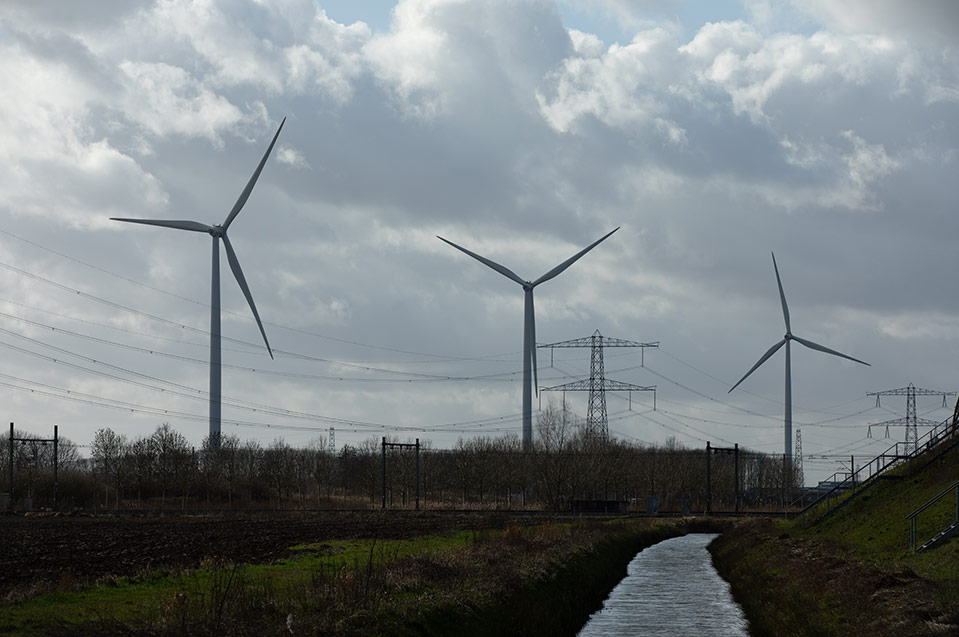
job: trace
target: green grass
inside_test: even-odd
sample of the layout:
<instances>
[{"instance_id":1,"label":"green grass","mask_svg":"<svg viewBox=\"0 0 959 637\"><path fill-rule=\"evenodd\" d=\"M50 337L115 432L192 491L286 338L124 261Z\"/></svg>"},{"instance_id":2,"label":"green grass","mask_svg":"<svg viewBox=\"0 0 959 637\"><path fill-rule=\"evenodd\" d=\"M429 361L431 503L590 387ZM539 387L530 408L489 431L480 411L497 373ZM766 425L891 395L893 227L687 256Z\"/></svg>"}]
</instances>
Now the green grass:
<instances>
[{"instance_id":1,"label":"green grass","mask_svg":"<svg viewBox=\"0 0 959 637\"><path fill-rule=\"evenodd\" d=\"M20 604L0 608L0 633L29 634L55 626L65 627L78 623L105 620L124 622L140 619L146 615L167 613L186 595L196 595L198 591L217 591L228 587L239 570L245 586L258 587L276 594L307 585L319 574L331 576L346 568L355 570L374 569L408 556L436 554L470 544L483 537L480 532L463 531L458 533L428 536L407 540L378 541L373 540L331 541L293 546L294 555L270 564L233 566L219 565L172 574L155 573L140 579L111 579L99 585L80 591L46 593Z\"/></svg>"},{"instance_id":2,"label":"green grass","mask_svg":"<svg viewBox=\"0 0 959 637\"><path fill-rule=\"evenodd\" d=\"M937 548L914 554L910 547L910 524L906 516L954 483L959 475L959 447L946 453L927 466L896 467L901 479L880 481L819 524L808 524L816 517L807 515L807 528L803 529L801 519L744 521L710 546L718 570L727 580L750 621L752 634L759 636L876 634L895 635L953 634L959 619L959 540L955 538ZM917 543L928 540L955 519L956 496L951 493L918 517Z\"/></svg>"},{"instance_id":3,"label":"green grass","mask_svg":"<svg viewBox=\"0 0 959 637\"><path fill-rule=\"evenodd\" d=\"M959 541L955 538L937 548L920 553L913 553L910 547L910 523L905 517L941 492L959 477L959 447L948 452L922 470L916 462L911 473L906 465L895 468L902 479L881 481L829 518L804 530L799 521L791 521L789 532L838 544L863 561L880 567L909 568L919 575L936 583L943 593L944 601L959 602ZM955 521L957 499L951 492L917 517L917 543L921 544Z\"/></svg>"},{"instance_id":4,"label":"green grass","mask_svg":"<svg viewBox=\"0 0 959 637\"><path fill-rule=\"evenodd\" d=\"M83 591L52 593L0 610L0 632L20 634L145 634L156 635L211 634L255 635L285 632L290 621L294 632L325 634L456 634L471 635L523 634L574 635L620 577L632 556L643 547L684 532L682 527L649 520L607 523L596 519L434 535L401 541L333 541L295 545L288 558L264 565L215 565L186 572L107 582Z\"/></svg>"}]
</instances>

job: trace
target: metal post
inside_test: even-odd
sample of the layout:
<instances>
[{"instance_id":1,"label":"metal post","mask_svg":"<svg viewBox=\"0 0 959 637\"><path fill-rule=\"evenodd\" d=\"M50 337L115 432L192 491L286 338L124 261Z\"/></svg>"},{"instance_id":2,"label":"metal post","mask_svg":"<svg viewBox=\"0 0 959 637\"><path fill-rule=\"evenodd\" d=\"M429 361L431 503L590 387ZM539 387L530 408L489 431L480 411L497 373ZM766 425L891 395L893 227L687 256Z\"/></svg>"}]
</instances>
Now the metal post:
<instances>
[{"instance_id":1,"label":"metal post","mask_svg":"<svg viewBox=\"0 0 959 637\"><path fill-rule=\"evenodd\" d=\"M53 463L53 510L56 511L58 507L58 425L54 425L53 454L54 454Z\"/></svg>"},{"instance_id":2,"label":"metal post","mask_svg":"<svg viewBox=\"0 0 959 637\"><path fill-rule=\"evenodd\" d=\"M710 442L707 440L706 449L706 512L708 516L711 512L711 453Z\"/></svg>"},{"instance_id":3,"label":"metal post","mask_svg":"<svg viewBox=\"0 0 959 637\"><path fill-rule=\"evenodd\" d=\"M735 482L735 512L739 514L740 492L739 458L738 442L734 444L734 460Z\"/></svg>"},{"instance_id":4,"label":"metal post","mask_svg":"<svg viewBox=\"0 0 959 637\"><path fill-rule=\"evenodd\" d=\"M10 422L9 449L9 479L8 483L9 491L9 500L8 507L11 512L14 508L14 423Z\"/></svg>"},{"instance_id":5,"label":"metal post","mask_svg":"<svg viewBox=\"0 0 959 637\"><path fill-rule=\"evenodd\" d=\"M417 437L415 446L416 456L416 460L415 464L416 468L416 493L415 508L418 512L419 508L420 493L419 489L420 485L420 468L419 459L420 443Z\"/></svg>"},{"instance_id":6,"label":"metal post","mask_svg":"<svg viewBox=\"0 0 959 637\"><path fill-rule=\"evenodd\" d=\"M381 508L385 510L386 502L386 438L385 435L382 439L381 454L381 487L382 499Z\"/></svg>"}]
</instances>

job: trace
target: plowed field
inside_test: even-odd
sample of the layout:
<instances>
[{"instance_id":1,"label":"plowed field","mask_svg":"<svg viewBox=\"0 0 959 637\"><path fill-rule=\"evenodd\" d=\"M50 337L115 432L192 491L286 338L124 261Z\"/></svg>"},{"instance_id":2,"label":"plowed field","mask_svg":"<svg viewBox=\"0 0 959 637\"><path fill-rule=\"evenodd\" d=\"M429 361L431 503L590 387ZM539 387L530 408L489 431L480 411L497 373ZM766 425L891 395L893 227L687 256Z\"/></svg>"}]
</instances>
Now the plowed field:
<instances>
[{"instance_id":1,"label":"plowed field","mask_svg":"<svg viewBox=\"0 0 959 637\"><path fill-rule=\"evenodd\" d=\"M109 576L134 576L151 570L188 568L211 562L263 563L288 555L290 546L300 543L359 538L399 539L445 531L501 527L506 523L506 516L490 514L451 514L394 512L338 512L264 515L181 516L159 517L99 516L93 517L0 515L0 603L20 600L44 590L88 584Z\"/></svg>"}]
</instances>

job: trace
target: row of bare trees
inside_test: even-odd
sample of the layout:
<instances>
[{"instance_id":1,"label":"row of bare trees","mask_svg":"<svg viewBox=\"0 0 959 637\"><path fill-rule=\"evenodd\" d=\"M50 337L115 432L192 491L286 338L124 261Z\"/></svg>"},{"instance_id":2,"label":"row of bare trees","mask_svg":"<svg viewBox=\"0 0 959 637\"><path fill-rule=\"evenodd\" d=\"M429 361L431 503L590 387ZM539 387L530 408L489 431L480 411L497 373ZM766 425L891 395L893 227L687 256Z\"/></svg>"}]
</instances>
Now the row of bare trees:
<instances>
[{"instance_id":1,"label":"row of bare trees","mask_svg":"<svg viewBox=\"0 0 959 637\"><path fill-rule=\"evenodd\" d=\"M106 509L289 508L350 508L382 506L384 495L387 507L504 508L543 508L561 511L585 503L627 503L632 510L644 510L651 497L661 511L705 510L708 495L705 450L688 448L671 438L659 446L593 436L563 405L552 404L540 413L532 452L524 453L517 435L464 437L449 449L434 449L427 440L419 449L418 486L416 452L410 447L383 449L381 438L370 438L332 453L321 436L304 447L294 447L279 438L268 445L230 435L221 437L219 451L206 439L198 449L166 423L148 436L130 439L108 428L97 431L87 457L81 457L75 444L63 439L59 444L59 501L62 508ZM740 505L747 510L779 507L789 501L796 479L785 472L782 457L743 450L738 462ZM52 447L38 443L15 445L15 506L49 506L52 501ZM713 511L734 510L737 491L733 456L714 456L709 464ZM7 474L8 453L0 463ZM31 437L18 431L15 438ZM6 438L0 439L6 452Z\"/></svg>"}]
</instances>

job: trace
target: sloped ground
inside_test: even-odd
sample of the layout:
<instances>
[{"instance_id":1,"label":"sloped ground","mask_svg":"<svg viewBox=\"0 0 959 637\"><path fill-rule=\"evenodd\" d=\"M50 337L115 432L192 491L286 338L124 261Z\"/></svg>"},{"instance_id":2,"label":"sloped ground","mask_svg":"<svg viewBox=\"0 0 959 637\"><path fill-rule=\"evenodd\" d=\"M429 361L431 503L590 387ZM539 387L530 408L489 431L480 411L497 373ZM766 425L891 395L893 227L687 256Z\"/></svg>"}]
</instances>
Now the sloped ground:
<instances>
[{"instance_id":1,"label":"sloped ground","mask_svg":"<svg viewBox=\"0 0 959 637\"><path fill-rule=\"evenodd\" d=\"M711 547L717 569L730 582L734 596L743 607L755 635L868 635L907 636L959 634L959 605L941 600L937 584L920 576L905 563L876 564L865 561L834 543L795 535L768 521L747 521L716 540Z\"/></svg>"},{"instance_id":2,"label":"sloped ground","mask_svg":"<svg viewBox=\"0 0 959 637\"><path fill-rule=\"evenodd\" d=\"M959 478L959 449L954 449L923 469L901 467L901 480L883 481L828 520L804 530L799 522L746 521L717 540L711 548L717 568L731 584L757 635L959 635L959 537L938 548L915 555L909 548L909 524L905 516ZM925 513L920 521L920 543L955 514L955 496L946 496L944 502Z\"/></svg>"}]
</instances>

